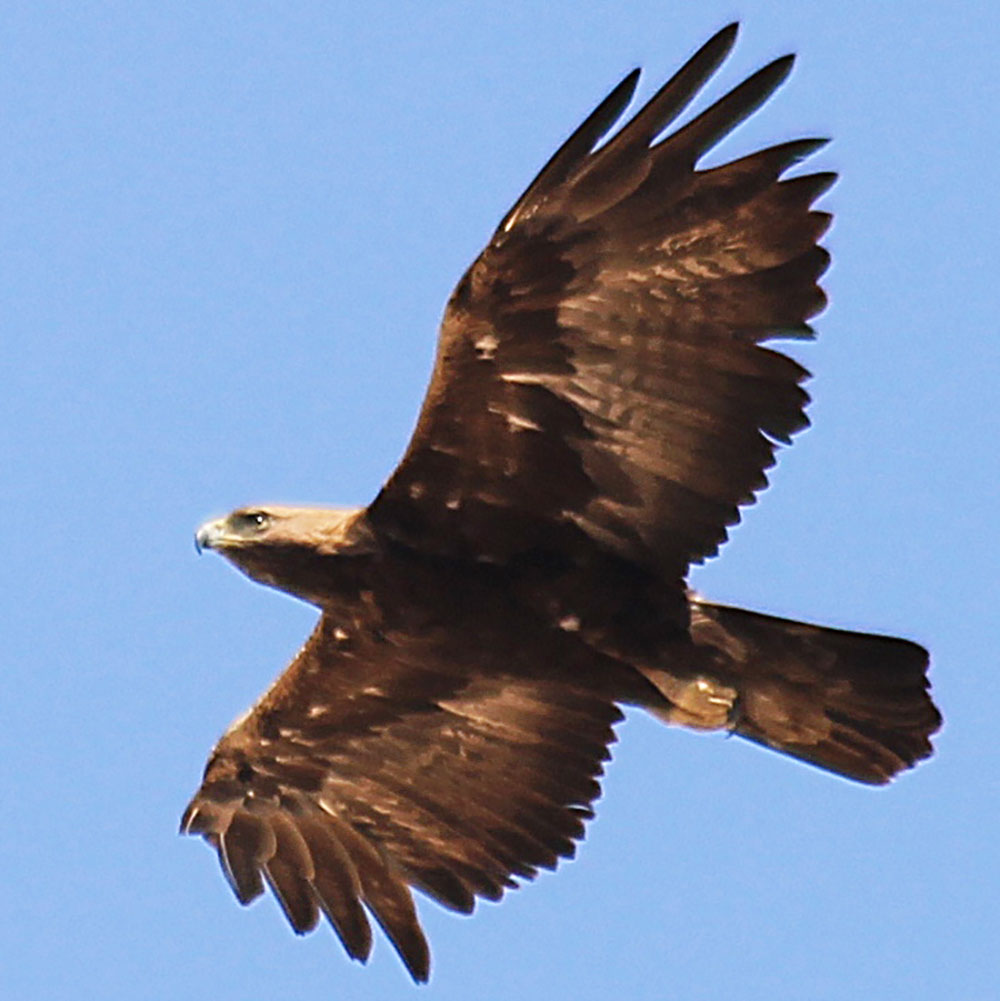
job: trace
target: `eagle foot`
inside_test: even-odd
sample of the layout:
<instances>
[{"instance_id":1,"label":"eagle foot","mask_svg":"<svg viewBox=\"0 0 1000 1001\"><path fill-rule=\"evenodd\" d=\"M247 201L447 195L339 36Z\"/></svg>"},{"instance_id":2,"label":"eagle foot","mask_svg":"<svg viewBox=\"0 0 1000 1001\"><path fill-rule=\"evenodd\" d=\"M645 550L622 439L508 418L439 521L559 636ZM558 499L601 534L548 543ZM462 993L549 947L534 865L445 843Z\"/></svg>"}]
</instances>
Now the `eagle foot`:
<instances>
[{"instance_id":1,"label":"eagle foot","mask_svg":"<svg viewBox=\"0 0 1000 1001\"><path fill-rule=\"evenodd\" d=\"M700 730L732 730L738 715L738 693L736 689L703 675L684 678L678 678L661 671L646 672L647 676L671 704L668 708L659 710L656 714L669 723Z\"/></svg>"}]
</instances>

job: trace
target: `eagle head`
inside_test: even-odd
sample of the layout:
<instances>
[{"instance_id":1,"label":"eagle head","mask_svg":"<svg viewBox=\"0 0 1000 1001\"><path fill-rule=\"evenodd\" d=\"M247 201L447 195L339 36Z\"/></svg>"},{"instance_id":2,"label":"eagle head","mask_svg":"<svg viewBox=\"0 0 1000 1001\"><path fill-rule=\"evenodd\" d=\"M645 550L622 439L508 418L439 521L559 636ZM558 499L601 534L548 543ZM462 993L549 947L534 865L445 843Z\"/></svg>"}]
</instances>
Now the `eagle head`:
<instances>
[{"instance_id":1,"label":"eagle head","mask_svg":"<svg viewBox=\"0 0 1000 1001\"><path fill-rule=\"evenodd\" d=\"M293 594L315 604L323 605L331 589L336 589L340 575L336 571L342 557L357 557L374 553L376 545L363 508L304 508L271 505L240 508L223 517L206 521L195 533L195 546L198 552L208 549L218 552L253 580Z\"/></svg>"}]
</instances>

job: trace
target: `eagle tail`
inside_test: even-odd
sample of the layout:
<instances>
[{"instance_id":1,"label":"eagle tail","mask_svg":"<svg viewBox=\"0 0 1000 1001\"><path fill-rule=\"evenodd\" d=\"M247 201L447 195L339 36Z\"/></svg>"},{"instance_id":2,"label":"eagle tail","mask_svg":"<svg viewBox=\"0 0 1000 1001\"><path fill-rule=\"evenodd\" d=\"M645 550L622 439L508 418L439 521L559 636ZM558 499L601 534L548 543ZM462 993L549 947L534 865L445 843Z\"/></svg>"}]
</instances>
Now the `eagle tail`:
<instances>
[{"instance_id":1,"label":"eagle tail","mask_svg":"<svg viewBox=\"0 0 1000 1001\"><path fill-rule=\"evenodd\" d=\"M691 636L716 669L711 672L735 690L736 698L729 724L732 731L745 738L852 779L880 785L933 753L930 738L940 727L941 717L929 694L927 650L916 644L899 638L845 631L802 623L693 599L691 603Z\"/></svg>"}]
</instances>

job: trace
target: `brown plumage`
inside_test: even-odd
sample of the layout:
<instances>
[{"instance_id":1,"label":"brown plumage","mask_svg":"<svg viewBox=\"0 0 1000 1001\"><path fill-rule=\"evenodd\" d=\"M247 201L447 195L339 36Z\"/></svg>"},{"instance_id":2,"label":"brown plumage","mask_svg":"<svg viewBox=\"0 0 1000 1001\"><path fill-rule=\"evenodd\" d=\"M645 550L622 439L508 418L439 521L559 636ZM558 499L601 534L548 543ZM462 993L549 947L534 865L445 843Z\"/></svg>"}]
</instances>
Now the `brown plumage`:
<instances>
[{"instance_id":1,"label":"brown plumage","mask_svg":"<svg viewBox=\"0 0 1000 1001\"><path fill-rule=\"evenodd\" d=\"M861 782L882 783L929 754L940 717L927 693L927 652L904 640L838 631L711 604L685 589L688 565L715 553L744 505L764 486L777 446L806 425L802 367L761 344L770 338L810 336L808 321L825 303L817 282L829 259L817 243L830 219L811 205L834 179L824 172L783 179L784 172L823 145L810 139L781 144L709 170L695 169L704 153L766 100L791 69L791 57L772 62L681 128L659 138L729 52L737 30L731 25L714 36L609 142L599 145L632 98L638 75L631 73L562 146L515 205L450 297L431 383L407 454L369 508L346 510L245 508L199 529L198 545L218 550L251 577L316 604L322 617L303 650L256 706L221 738L181 827L210 841L240 902L249 903L269 884L296 932L310 931L325 915L352 957L366 960L373 942L367 914L377 919L417 982L429 976L429 952L411 899L411 886L462 913L571 856L591 811L621 705L639 705L668 723L729 731Z\"/></svg>"}]
</instances>

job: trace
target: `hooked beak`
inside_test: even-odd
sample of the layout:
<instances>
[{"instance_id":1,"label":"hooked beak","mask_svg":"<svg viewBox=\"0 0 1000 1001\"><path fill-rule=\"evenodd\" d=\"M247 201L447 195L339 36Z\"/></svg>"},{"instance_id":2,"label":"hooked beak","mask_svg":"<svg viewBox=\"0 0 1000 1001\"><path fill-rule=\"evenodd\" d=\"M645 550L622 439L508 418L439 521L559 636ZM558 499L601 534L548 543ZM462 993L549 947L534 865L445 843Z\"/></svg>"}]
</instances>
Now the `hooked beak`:
<instances>
[{"instance_id":1,"label":"hooked beak","mask_svg":"<svg viewBox=\"0 0 1000 1001\"><path fill-rule=\"evenodd\" d=\"M205 523L197 529L194 540L195 549L199 554L206 549L216 549L225 536L225 519L217 519Z\"/></svg>"}]
</instances>

